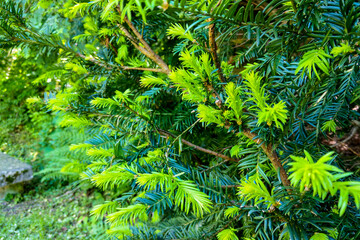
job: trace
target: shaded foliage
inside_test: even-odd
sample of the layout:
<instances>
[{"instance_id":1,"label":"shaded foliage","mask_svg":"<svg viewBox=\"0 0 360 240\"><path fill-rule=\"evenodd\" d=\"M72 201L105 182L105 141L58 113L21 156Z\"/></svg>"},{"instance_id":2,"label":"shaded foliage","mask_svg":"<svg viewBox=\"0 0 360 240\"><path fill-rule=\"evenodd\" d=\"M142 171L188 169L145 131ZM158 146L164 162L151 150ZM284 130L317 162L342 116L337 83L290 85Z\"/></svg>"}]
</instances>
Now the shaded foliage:
<instances>
[{"instance_id":1,"label":"shaded foliage","mask_svg":"<svg viewBox=\"0 0 360 240\"><path fill-rule=\"evenodd\" d=\"M79 141L68 141L64 146L71 143L70 153L59 146L55 149L66 155L66 161L57 166L59 175L72 173L75 178L114 193L113 201L94 207L93 214L98 217L106 216L110 226L109 235L121 239L328 239L358 239L360 188L357 173L346 172L343 155L330 153L337 146L328 143L334 138L341 139L338 143L345 146L348 138L353 138L359 126L359 27L360 5L352 0L324 1L185 1L140 1L99 0L78 2L68 1L50 2L4 1L0 6L0 47L6 51L13 49L30 49L40 58L56 59L34 81L45 88L47 79L57 79L57 87L43 99L32 99L33 103L44 104L59 117L63 136L73 134L76 127ZM41 15L41 25L37 25L30 12ZM353 161L358 160L359 154L354 150ZM51 11L45 12L40 9L51 6Z\"/></svg>"}]
</instances>

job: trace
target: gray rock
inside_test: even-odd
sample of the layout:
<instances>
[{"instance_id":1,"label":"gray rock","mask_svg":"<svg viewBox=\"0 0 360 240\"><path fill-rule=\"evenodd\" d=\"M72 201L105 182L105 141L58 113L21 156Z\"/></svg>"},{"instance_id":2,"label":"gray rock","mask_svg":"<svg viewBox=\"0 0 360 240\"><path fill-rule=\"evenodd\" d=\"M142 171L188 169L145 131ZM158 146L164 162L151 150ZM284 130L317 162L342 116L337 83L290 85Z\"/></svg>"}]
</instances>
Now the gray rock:
<instances>
[{"instance_id":1,"label":"gray rock","mask_svg":"<svg viewBox=\"0 0 360 240\"><path fill-rule=\"evenodd\" d=\"M31 180L33 176L32 167L28 164L22 162L17 159L5 154L0 152L0 195L4 195L4 192L10 192L9 190L13 189L14 188L18 188L19 183L20 183Z\"/></svg>"}]
</instances>

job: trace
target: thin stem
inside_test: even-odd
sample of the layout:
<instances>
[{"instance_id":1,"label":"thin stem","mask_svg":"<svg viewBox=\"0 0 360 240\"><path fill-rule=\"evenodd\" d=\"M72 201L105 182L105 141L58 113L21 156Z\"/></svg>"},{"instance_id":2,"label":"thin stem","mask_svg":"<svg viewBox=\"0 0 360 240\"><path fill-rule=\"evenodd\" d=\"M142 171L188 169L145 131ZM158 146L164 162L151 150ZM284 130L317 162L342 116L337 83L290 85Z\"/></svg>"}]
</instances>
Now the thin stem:
<instances>
[{"instance_id":1,"label":"thin stem","mask_svg":"<svg viewBox=\"0 0 360 240\"><path fill-rule=\"evenodd\" d=\"M239 162L239 159L236 159L232 158L220 153L207 149L194 144L182 138L181 141L184 144L188 146L192 147L197 150L212 155L219 157L228 161L237 162ZM167 131L161 129L157 129L157 130L160 134L165 136L168 137L176 138L177 136Z\"/></svg>"},{"instance_id":2,"label":"thin stem","mask_svg":"<svg viewBox=\"0 0 360 240\"><path fill-rule=\"evenodd\" d=\"M217 46L215 38L215 23L212 23L209 27L209 41L210 51L218 73L219 79L222 83L226 82L221 66L220 60L219 60L217 52ZM211 17L207 20L210 22L214 21L213 20Z\"/></svg>"},{"instance_id":3,"label":"thin stem","mask_svg":"<svg viewBox=\"0 0 360 240\"><path fill-rule=\"evenodd\" d=\"M175 142L184 134L194 127L200 120L199 118L197 121L196 121L186 129L179 135L178 135L168 147L166 154L166 156L167 156L170 149L172 145L174 145Z\"/></svg>"},{"instance_id":4,"label":"thin stem","mask_svg":"<svg viewBox=\"0 0 360 240\"><path fill-rule=\"evenodd\" d=\"M121 66L121 69L126 70L132 70L147 71L155 72L164 73L164 70L159 68L147 68L133 67L125 66Z\"/></svg>"},{"instance_id":5,"label":"thin stem","mask_svg":"<svg viewBox=\"0 0 360 240\"><path fill-rule=\"evenodd\" d=\"M280 174L281 180L284 186L290 186L290 182L288 178L288 176L276 152L273 148L272 144L266 144L260 139L256 139L257 135L251 132L251 131L247 129L242 131L243 134L251 140L256 143L260 145L264 152L270 160L275 169L275 170L279 170Z\"/></svg>"},{"instance_id":6,"label":"thin stem","mask_svg":"<svg viewBox=\"0 0 360 240\"><path fill-rule=\"evenodd\" d=\"M219 230L215 233L209 238L207 239L209 240L214 239L215 235L216 237L218 233L219 233L230 226L235 220L238 220L236 219L240 217L238 216L236 216L232 219L225 225Z\"/></svg>"},{"instance_id":7,"label":"thin stem","mask_svg":"<svg viewBox=\"0 0 360 240\"><path fill-rule=\"evenodd\" d=\"M229 161L230 160L225 160L217 164L206 169L201 172L201 173L211 171L209 170L213 170L212 169L224 164L225 163Z\"/></svg>"},{"instance_id":8,"label":"thin stem","mask_svg":"<svg viewBox=\"0 0 360 240\"><path fill-rule=\"evenodd\" d=\"M125 15L124 20L136 37L144 47L142 47L133 40L135 40L129 32L121 25L119 25L121 29L125 34L132 42L135 47L141 52L156 63L162 68L164 73L168 74L171 72L168 66L159 55L156 54L149 45L143 38L142 36L129 19L128 19ZM117 7L117 11L121 16L121 12L119 7Z\"/></svg>"},{"instance_id":9,"label":"thin stem","mask_svg":"<svg viewBox=\"0 0 360 240\"><path fill-rule=\"evenodd\" d=\"M84 55L80 53L75 54L79 57L83 58L83 59L94 63L95 64L105 68L105 69L110 70L117 68L119 68L122 70L132 70L147 71L164 73L165 72L161 69L157 68L143 68L139 67L121 66L111 66L102 62L101 61L94 58L88 58Z\"/></svg>"}]
</instances>

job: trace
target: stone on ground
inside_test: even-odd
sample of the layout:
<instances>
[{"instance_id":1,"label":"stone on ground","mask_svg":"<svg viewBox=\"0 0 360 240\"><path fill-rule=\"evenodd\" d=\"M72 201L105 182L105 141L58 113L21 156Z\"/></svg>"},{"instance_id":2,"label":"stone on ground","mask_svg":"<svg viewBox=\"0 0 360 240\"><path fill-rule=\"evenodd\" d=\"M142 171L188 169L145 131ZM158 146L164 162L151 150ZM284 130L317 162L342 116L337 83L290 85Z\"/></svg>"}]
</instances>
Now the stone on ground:
<instances>
[{"instance_id":1,"label":"stone on ground","mask_svg":"<svg viewBox=\"0 0 360 240\"><path fill-rule=\"evenodd\" d=\"M11 193L16 193L21 191L23 183L32 179L33 175L32 168L29 164L24 163L17 159L5 154L0 152L0 200L5 198L6 194Z\"/></svg>"}]
</instances>

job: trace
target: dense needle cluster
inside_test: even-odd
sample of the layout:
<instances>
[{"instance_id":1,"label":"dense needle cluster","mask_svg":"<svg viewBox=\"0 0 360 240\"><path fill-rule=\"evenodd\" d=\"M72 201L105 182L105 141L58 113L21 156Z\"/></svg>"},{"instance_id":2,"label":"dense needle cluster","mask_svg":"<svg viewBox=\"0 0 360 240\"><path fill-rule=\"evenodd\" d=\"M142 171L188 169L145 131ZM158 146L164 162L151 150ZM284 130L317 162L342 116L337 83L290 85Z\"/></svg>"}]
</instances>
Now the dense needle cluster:
<instances>
[{"instance_id":1,"label":"dense needle cluster","mask_svg":"<svg viewBox=\"0 0 360 240\"><path fill-rule=\"evenodd\" d=\"M250 239L359 239L360 209L360 191L359 172L349 172L345 169L341 153L331 152L337 148L325 142L334 137L345 138L358 126L360 93L359 80L360 4L352 0L274 0L270 1L208 0L195 1L189 0L100 0L75 2L71 0L49 1L5 0L0 3L0 48L5 52L15 52L22 59L50 59L33 84L47 86L49 78L57 81L44 99L37 96L28 99L28 104L39 104L56 113L63 135L76 135L77 141L69 141L65 151L67 155L51 171L47 170L45 177L66 177L88 183L112 193L113 200L95 207L92 212L95 217L106 218L110 227L107 233L115 239L214 239L225 240ZM359 161L359 153L354 152L353 161Z\"/></svg>"}]
</instances>

